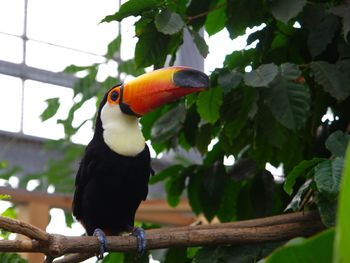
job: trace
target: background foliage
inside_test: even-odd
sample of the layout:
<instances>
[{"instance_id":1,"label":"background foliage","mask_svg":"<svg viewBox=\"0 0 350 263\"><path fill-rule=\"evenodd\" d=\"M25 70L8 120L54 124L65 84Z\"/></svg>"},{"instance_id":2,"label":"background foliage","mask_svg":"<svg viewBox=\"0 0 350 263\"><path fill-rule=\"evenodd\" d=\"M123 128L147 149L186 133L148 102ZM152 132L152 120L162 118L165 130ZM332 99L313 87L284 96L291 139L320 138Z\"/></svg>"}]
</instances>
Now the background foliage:
<instances>
[{"instance_id":1,"label":"background foliage","mask_svg":"<svg viewBox=\"0 0 350 263\"><path fill-rule=\"evenodd\" d=\"M120 21L130 16L138 16L135 26L135 34L138 39L134 60L123 61L117 56L123 36L119 36L108 45L107 59L117 59L119 76L123 73L136 76L143 73L145 67L163 68L167 60L171 66L175 61L177 52L183 41L183 30L188 30L201 55L206 58L209 48L199 31L202 27L210 37L225 28L233 39L244 34L247 28L262 25L261 29L248 36L247 45L257 43L255 48L245 49L227 55L222 67L214 70L210 76L211 88L207 91L189 96L185 99L159 109L141 118L144 136L150 140L157 153L181 149L196 149L202 156L202 163L193 163L189 160L183 160L162 171L151 179L151 183L164 183L169 204L176 207L182 194L186 194L195 215L203 213L210 222L215 216L222 222L267 216L282 213L286 210L318 209L325 225L331 227L335 225L335 216L346 148L349 140L350 106L350 1L330 0L272 0L268 1L244 0L129 0L116 12L105 17L101 22ZM100 84L95 81L100 64L88 66L70 66L65 71L69 73L85 72L85 76L76 83L74 89L75 95L83 98L74 104L66 120L60 120L65 129L66 139L51 143L52 147L60 147L66 154L61 161L52 163L41 186L54 184L58 191L72 191L74 167L70 164L82 155L82 147L70 144L70 139L85 122L76 127L72 125L74 114L87 100L94 96L99 100L106 90L121 80L110 77ZM269 255L272 250L282 244L263 244L238 247L184 248L170 249L162 253L161 262L254 262ZM281 254L292 262L300 262L287 255L300 255L306 259L311 251L322 251L326 254L317 262L329 262L332 257L333 229L307 240L299 238L288 243L262 262L288 262L280 260ZM42 115L43 121L54 116L59 106L58 99L51 99ZM278 181L265 168L267 162L275 166L283 165L285 176ZM104 262L127 262L131 256L116 253L108 256ZM236 162L231 166L224 166L224 158L233 155ZM27 175L26 179L43 178L43 174ZM208 145L216 138L217 142L209 152ZM148 262L146 256L138 260ZM247 73L247 66L252 67L251 71ZM328 112L328 120L323 116Z\"/></svg>"}]
</instances>

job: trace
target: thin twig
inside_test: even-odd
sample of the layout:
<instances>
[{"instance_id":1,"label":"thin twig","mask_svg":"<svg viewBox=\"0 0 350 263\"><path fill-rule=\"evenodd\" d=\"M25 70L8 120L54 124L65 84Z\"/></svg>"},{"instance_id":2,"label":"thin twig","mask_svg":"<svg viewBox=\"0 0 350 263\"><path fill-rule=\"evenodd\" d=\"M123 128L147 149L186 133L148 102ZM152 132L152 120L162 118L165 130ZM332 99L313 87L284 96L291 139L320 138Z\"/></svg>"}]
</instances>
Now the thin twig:
<instances>
[{"instance_id":1,"label":"thin twig","mask_svg":"<svg viewBox=\"0 0 350 263\"><path fill-rule=\"evenodd\" d=\"M189 21L193 21L192 20L200 18L207 15L212 12L216 10L221 8L226 5L226 2L223 3L207 11L200 13L199 14L187 17L188 22Z\"/></svg>"}]
</instances>

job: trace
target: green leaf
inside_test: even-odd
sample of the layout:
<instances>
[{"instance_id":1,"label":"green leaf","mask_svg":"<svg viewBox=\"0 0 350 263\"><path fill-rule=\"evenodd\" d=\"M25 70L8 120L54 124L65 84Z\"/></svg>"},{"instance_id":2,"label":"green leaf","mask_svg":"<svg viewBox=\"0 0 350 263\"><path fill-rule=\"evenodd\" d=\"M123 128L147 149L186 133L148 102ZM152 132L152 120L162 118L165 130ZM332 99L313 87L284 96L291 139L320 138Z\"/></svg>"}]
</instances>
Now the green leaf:
<instances>
[{"instance_id":1,"label":"green leaf","mask_svg":"<svg viewBox=\"0 0 350 263\"><path fill-rule=\"evenodd\" d=\"M121 35L118 35L115 39L108 44L107 48L107 52L106 57L110 59L113 58L113 57L116 52L120 52L121 40Z\"/></svg>"},{"instance_id":2,"label":"green leaf","mask_svg":"<svg viewBox=\"0 0 350 263\"><path fill-rule=\"evenodd\" d=\"M109 252L107 256L103 259L102 263L124 263L124 254L119 252Z\"/></svg>"},{"instance_id":3,"label":"green leaf","mask_svg":"<svg viewBox=\"0 0 350 263\"><path fill-rule=\"evenodd\" d=\"M187 15L188 25L192 27L196 31L200 30L203 26L205 22L206 16L204 16L196 17L198 14L203 14L209 11L212 0L191 0L186 13ZM193 20L191 17L195 17Z\"/></svg>"},{"instance_id":4,"label":"green leaf","mask_svg":"<svg viewBox=\"0 0 350 263\"><path fill-rule=\"evenodd\" d=\"M157 8L160 2L159 0L141 0L143 1L135 0L130 0L121 5L119 9L115 14L106 16L101 22L121 21L122 20L127 17L132 16L137 16L146 11Z\"/></svg>"},{"instance_id":5,"label":"green leaf","mask_svg":"<svg viewBox=\"0 0 350 263\"><path fill-rule=\"evenodd\" d=\"M224 64L224 66L228 68L228 69L232 69L236 70L239 69L244 70L246 66L250 65L253 60L254 60L254 56L256 55L256 50L254 49L250 49L246 50L243 50L235 51L225 57Z\"/></svg>"},{"instance_id":6,"label":"green leaf","mask_svg":"<svg viewBox=\"0 0 350 263\"><path fill-rule=\"evenodd\" d=\"M225 168L221 162L216 162L213 166L209 167L204 167L198 171L202 177L202 185L199 193L200 197L201 206L204 214L208 221L211 221L216 214L220 207L222 199L222 194L224 191L229 179L226 173Z\"/></svg>"},{"instance_id":7,"label":"green leaf","mask_svg":"<svg viewBox=\"0 0 350 263\"><path fill-rule=\"evenodd\" d=\"M224 94L230 93L229 92L233 89L234 89L241 83L242 79L242 75L240 72L234 71L223 71L218 77L218 84L223 88Z\"/></svg>"},{"instance_id":8,"label":"green leaf","mask_svg":"<svg viewBox=\"0 0 350 263\"><path fill-rule=\"evenodd\" d=\"M199 196L199 192L201 188L202 178L201 179L201 174L194 170L193 174L189 176L189 182L187 188L187 194L188 200L193 212L197 215L202 212L202 208Z\"/></svg>"},{"instance_id":9,"label":"green leaf","mask_svg":"<svg viewBox=\"0 0 350 263\"><path fill-rule=\"evenodd\" d=\"M304 160L294 167L292 171L287 175L283 188L284 188L285 192L291 195L293 191L293 187L295 184L297 178L304 175L304 176L314 167L319 163L325 160L324 158L314 158L310 160Z\"/></svg>"},{"instance_id":10,"label":"green leaf","mask_svg":"<svg viewBox=\"0 0 350 263\"><path fill-rule=\"evenodd\" d=\"M179 204L181 196L182 193L185 187L185 182L186 178L185 174L181 173L177 173L179 174L169 177L165 183L165 188L167 195L167 201L170 206L175 207Z\"/></svg>"},{"instance_id":11,"label":"green leaf","mask_svg":"<svg viewBox=\"0 0 350 263\"><path fill-rule=\"evenodd\" d=\"M197 110L201 117L202 118L210 123L214 124L219 118L220 114L219 113L222 102L223 92L221 88L212 88L208 90L200 93L198 97L197 104Z\"/></svg>"},{"instance_id":12,"label":"green leaf","mask_svg":"<svg viewBox=\"0 0 350 263\"><path fill-rule=\"evenodd\" d=\"M221 223L222 222L228 222L233 220L236 218L237 200L240 188L241 188L241 183L233 180L229 180L229 181L225 187L225 188L219 209L218 210L217 215Z\"/></svg>"},{"instance_id":13,"label":"green leaf","mask_svg":"<svg viewBox=\"0 0 350 263\"><path fill-rule=\"evenodd\" d=\"M350 31L350 3L348 2L342 5L336 6L330 9L330 12L333 14L338 16L342 18L343 33L345 41L347 41L349 44L348 39L348 35Z\"/></svg>"},{"instance_id":14,"label":"green leaf","mask_svg":"<svg viewBox=\"0 0 350 263\"><path fill-rule=\"evenodd\" d=\"M64 216L65 214L65 222L67 227L71 228L73 223L74 223L74 219L71 212L69 212L65 211Z\"/></svg>"},{"instance_id":15,"label":"green leaf","mask_svg":"<svg viewBox=\"0 0 350 263\"><path fill-rule=\"evenodd\" d=\"M8 167L8 161L0 161L0 169L4 169Z\"/></svg>"},{"instance_id":16,"label":"green leaf","mask_svg":"<svg viewBox=\"0 0 350 263\"><path fill-rule=\"evenodd\" d=\"M203 154L207 153L208 147L212 139L212 131L213 126L210 124L204 124L206 125L202 125L197 132L195 139L195 143L196 147L199 151L199 152Z\"/></svg>"},{"instance_id":17,"label":"green leaf","mask_svg":"<svg viewBox=\"0 0 350 263\"><path fill-rule=\"evenodd\" d=\"M184 167L181 165L174 165L165 169L160 172L159 172L150 178L149 183L152 185L164 180L166 178L175 176L179 174L180 172Z\"/></svg>"},{"instance_id":18,"label":"green leaf","mask_svg":"<svg viewBox=\"0 0 350 263\"><path fill-rule=\"evenodd\" d=\"M203 37L196 31L194 30L190 30L190 32L192 36L192 38L200 54L205 58L206 58L209 52L209 48Z\"/></svg>"},{"instance_id":19,"label":"green leaf","mask_svg":"<svg viewBox=\"0 0 350 263\"><path fill-rule=\"evenodd\" d=\"M307 2L306 0L271 0L270 3L270 9L272 14L276 19L281 21L286 24L290 21L289 20L295 17L300 13Z\"/></svg>"},{"instance_id":20,"label":"green leaf","mask_svg":"<svg viewBox=\"0 0 350 263\"><path fill-rule=\"evenodd\" d=\"M327 227L334 227L335 225L336 218L337 202L336 198L331 199L324 195L320 193L316 193L314 197L314 201L316 204L323 224Z\"/></svg>"},{"instance_id":21,"label":"green leaf","mask_svg":"<svg viewBox=\"0 0 350 263\"><path fill-rule=\"evenodd\" d=\"M51 98L44 101L47 103L47 107L46 108L42 113L40 116L41 120L44 121L48 120L49 119L54 116L57 112L60 106L59 99L60 98Z\"/></svg>"},{"instance_id":22,"label":"green leaf","mask_svg":"<svg viewBox=\"0 0 350 263\"><path fill-rule=\"evenodd\" d=\"M186 115L186 111L183 105L179 104L178 106L170 110L166 113L161 116L153 125L152 127L151 134L153 142L158 143L166 141L173 137L177 135L181 128L185 120Z\"/></svg>"},{"instance_id":23,"label":"green leaf","mask_svg":"<svg viewBox=\"0 0 350 263\"><path fill-rule=\"evenodd\" d=\"M0 255L0 262L9 263L27 263L28 261L24 259L18 254L17 253L1 252Z\"/></svg>"},{"instance_id":24,"label":"green leaf","mask_svg":"<svg viewBox=\"0 0 350 263\"><path fill-rule=\"evenodd\" d=\"M258 0L227 0L226 14L227 18L226 27L230 35L230 38L233 39L239 36L244 34L247 27L251 28L257 25L259 25L266 21L266 15L265 17L266 10L264 1Z\"/></svg>"},{"instance_id":25,"label":"green leaf","mask_svg":"<svg viewBox=\"0 0 350 263\"><path fill-rule=\"evenodd\" d=\"M219 263L219 253L220 248L212 247L205 247L198 250L193 260L193 263Z\"/></svg>"},{"instance_id":26,"label":"green leaf","mask_svg":"<svg viewBox=\"0 0 350 263\"><path fill-rule=\"evenodd\" d=\"M7 217L9 218L16 219L17 217L17 212L14 207L10 207L8 208L3 212L2 212L1 216ZM7 197L6 199L8 199Z\"/></svg>"},{"instance_id":27,"label":"green leaf","mask_svg":"<svg viewBox=\"0 0 350 263\"><path fill-rule=\"evenodd\" d=\"M174 34L178 32L183 28L185 24L180 15L167 9L161 11L161 13L157 14L155 18L155 24L157 28L158 31L164 34L168 34L170 35Z\"/></svg>"},{"instance_id":28,"label":"green leaf","mask_svg":"<svg viewBox=\"0 0 350 263\"><path fill-rule=\"evenodd\" d=\"M332 257L333 253L332 246L334 238L334 229L328 229L308 239L298 237L298 238L293 239L275 251L269 256L265 259L259 261L258 263L308 263L312 262L323 263L327 263L332 262Z\"/></svg>"},{"instance_id":29,"label":"green leaf","mask_svg":"<svg viewBox=\"0 0 350 263\"><path fill-rule=\"evenodd\" d=\"M348 134L343 133L343 132L339 130L334 132L327 138L327 139L325 143L326 148L335 156L338 157L344 157L346 152L347 146L350 140L350 135Z\"/></svg>"},{"instance_id":30,"label":"green leaf","mask_svg":"<svg viewBox=\"0 0 350 263\"><path fill-rule=\"evenodd\" d=\"M350 213L350 204L349 200L350 192L350 146L348 146L346 156L346 160L343 172L343 178L341 184L339 198L337 218L336 235L334 246L334 253L333 262L336 263L348 262L350 259L350 249L349 251L350 243L350 227L349 223Z\"/></svg>"},{"instance_id":31,"label":"green leaf","mask_svg":"<svg viewBox=\"0 0 350 263\"><path fill-rule=\"evenodd\" d=\"M267 104L270 109L275 117L282 125L291 130L295 131L303 127L308 117L310 106L310 94L309 90L306 86L289 81L282 77L276 79L270 84L271 88L266 91L267 99Z\"/></svg>"},{"instance_id":32,"label":"green leaf","mask_svg":"<svg viewBox=\"0 0 350 263\"><path fill-rule=\"evenodd\" d=\"M276 77L278 73L278 67L272 63L270 64L264 64L260 66L255 70L250 71L252 72L245 73L244 77L244 81L246 85L254 87L268 87L268 86Z\"/></svg>"},{"instance_id":33,"label":"green leaf","mask_svg":"<svg viewBox=\"0 0 350 263\"><path fill-rule=\"evenodd\" d=\"M138 68L144 68L153 65L157 68L163 67L165 62L166 57L168 52L167 48L170 41L170 35L165 35L157 31L157 30L153 24L148 24L144 30L140 36L139 34L139 39L136 45L135 50L135 63Z\"/></svg>"},{"instance_id":34,"label":"green leaf","mask_svg":"<svg viewBox=\"0 0 350 263\"><path fill-rule=\"evenodd\" d=\"M314 74L316 82L320 85L323 86L324 90L339 101L341 101L345 99L349 96L350 92L350 79L340 72L338 68L333 64L323 61L317 61L311 63L311 68Z\"/></svg>"},{"instance_id":35,"label":"green leaf","mask_svg":"<svg viewBox=\"0 0 350 263\"><path fill-rule=\"evenodd\" d=\"M328 15L323 19L314 25L311 31L308 36L307 42L309 50L312 56L315 57L321 54L325 51L327 47L331 42L335 35L338 27L338 20L336 17L332 15Z\"/></svg>"},{"instance_id":36,"label":"green leaf","mask_svg":"<svg viewBox=\"0 0 350 263\"><path fill-rule=\"evenodd\" d=\"M320 163L314 168L315 172L314 178L317 187L320 193L324 194L331 197L335 196L339 193L339 189L344 159L340 157L338 157L333 160L327 160Z\"/></svg>"},{"instance_id":37,"label":"green leaf","mask_svg":"<svg viewBox=\"0 0 350 263\"><path fill-rule=\"evenodd\" d=\"M164 261L161 262L164 263L171 263L180 262L182 263L191 262L187 257L187 248L183 247L172 247L174 248L169 248L166 253Z\"/></svg>"},{"instance_id":38,"label":"green leaf","mask_svg":"<svg viewBox=\"0 0 350 263\"><path fill-rule=\"evenodd\" d=\"M226 20L227 20L226 13L225 0L219 0L213 10L213 11L208 14L206 20L205 24L205 28L210 37L211 36L222 30L225 26Z\"/></svg>"}]
</instances>

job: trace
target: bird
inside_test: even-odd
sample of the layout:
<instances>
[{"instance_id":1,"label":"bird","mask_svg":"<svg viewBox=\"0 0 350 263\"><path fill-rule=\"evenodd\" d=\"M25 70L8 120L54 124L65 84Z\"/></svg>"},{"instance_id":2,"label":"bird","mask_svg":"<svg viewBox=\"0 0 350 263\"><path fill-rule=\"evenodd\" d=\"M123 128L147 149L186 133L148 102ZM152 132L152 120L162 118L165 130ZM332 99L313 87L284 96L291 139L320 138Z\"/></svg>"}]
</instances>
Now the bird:
<instances>
[{"instance_id":1,"label":"bird","mask_svg":"<svg viewBox=\"0 0 350 263\"><path fill-rule=\"evenodd\" d=\"M143 136L139 122L140 117L163 105L171 102L189 94L206 90L209 86L209 78L205 73L189 67L179 66L161 68L144 74L128 82L115 85L105 94L98 108L96 117L93 137L87 146L83 155L76 175L74 196L72 206L73 215L85 228L87 235L92 235L98 238L101 250L97 253L97 259L102 259L107 249L107 242L106 235L118 235L124 232L129 232L137 238L137 251L142 254L146 248L146 242L144 230L138 227L134 227L135 214L141 202L146 200L148 192L148 182L152 172L150 152Z\"/></svg>"}]
</instances>

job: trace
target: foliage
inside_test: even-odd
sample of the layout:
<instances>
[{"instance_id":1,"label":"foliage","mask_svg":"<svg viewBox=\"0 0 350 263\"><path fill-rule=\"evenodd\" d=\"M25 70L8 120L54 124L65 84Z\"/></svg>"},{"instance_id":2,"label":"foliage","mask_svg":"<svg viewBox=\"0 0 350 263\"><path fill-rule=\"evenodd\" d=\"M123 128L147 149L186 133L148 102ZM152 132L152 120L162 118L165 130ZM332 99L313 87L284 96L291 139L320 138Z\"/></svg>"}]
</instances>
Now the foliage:
<instances>
[{"instance_id":1,"label":"foliage","mask_svg":"<svg viewBox=\"0 0 350 263\"><path fill-rule=\"evenodd\" d=\"M269 1L247 0L181 0L177 1L155 0L129 0L122 5L118 11L104 18L101 22L120 21L130 16L138 17L135 26L135 35L138 39L135 50L135 60L125 61L120 60L119 52L122 36L118 36L109 44L105 64L114 59L118 62L117 75L109 77L99 84L96 80L101 64L86 66L70 66L66 70L69 74L86 73L73 87L76 99L66 119L58 121L64 126L66 137L61 141L52 143L51 147L59 147L65 154L61 162L51 163L47 174L32 175L27 178L40 178L44 188L53 183L61 191L72 191L72 162L81 156L82 147L71 145L69 140L86 122L77 126L72 124L75 112L91 97L96 97L98 102L107 89L119 82L121 73L136 76L143 73L145 67L160 68L167 62L171 65L175 62L177 52L183 41L183 31L187 29L200 53L204 58L208 53L208 45L199 30L204 27L209 36L226 29L232 39L245 34L246 28L262 25L258 30L248 36L247 45L257 43L255 48L236 50L226 56L222 68L215 69L210 75L211 89L198 95L194 94L181 101L161 108L141 118L143 132L157 153L181 149L198 151L203 161L199 163L180 161L151 178L152 183L165 183L168 203L176 207L181 196L186 193L194 214L203 214L210 221L215 217L224 222L280 214L285 210L318 209L326 226L334 226L346 145L349 141L348 128L350 117L350 87L349 2L339 0L310 1L278 0ZM196 249L185 255L183 250L169 250L162 261L170 263L177 253L190 262L228 262L230 257L234 258L241 257L236 262L254 262L266 256L271 250L255 246ZM309 240L298 239L276 251L301 249L298 253L310 245L323 249L319 243L332 232L327 232ZM282 165L285 175L283 184L265 169L267 163L277 166ZM57 110L57 100L51 98L42 116L44 120L54 115ZM230 166L224 165L224 158L233 155L236 162ZM127 255L109 255L126 262ZM324 120L326 112L332 112L331 120ZM323 252L328 253L331 249L326 245ZM253 69L246 73L247 66ZM276 257L272 255L266 261Z\"/></svg>"},{"instance_id":2,"label":"foliage","mask_svg":"<svg viewBox=\"0 0 350 263\"><path fill-rule=\"evenodd\" d=\"M343 174L343 178L339 200L338 214L334 247L333 262L336 263L345 262L349 261L350 257L349 244L350 246L350 230L348 222L349 218L350 208L350 203L348 202L348 198L350 190L350 146L349 144L346 156L346 161L344 170Z\"/></svg>"}]
</instances>

